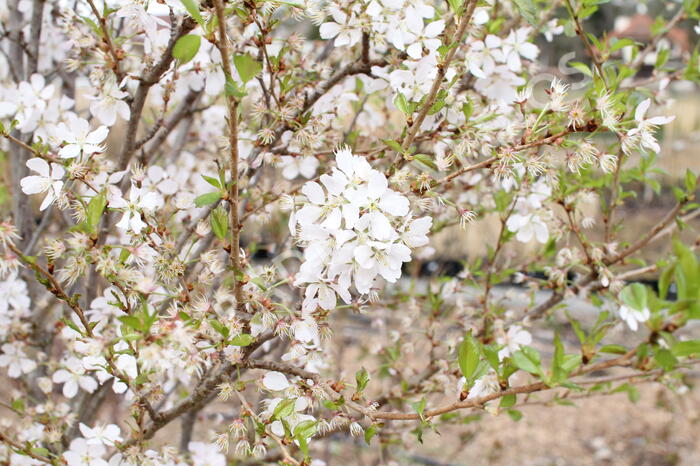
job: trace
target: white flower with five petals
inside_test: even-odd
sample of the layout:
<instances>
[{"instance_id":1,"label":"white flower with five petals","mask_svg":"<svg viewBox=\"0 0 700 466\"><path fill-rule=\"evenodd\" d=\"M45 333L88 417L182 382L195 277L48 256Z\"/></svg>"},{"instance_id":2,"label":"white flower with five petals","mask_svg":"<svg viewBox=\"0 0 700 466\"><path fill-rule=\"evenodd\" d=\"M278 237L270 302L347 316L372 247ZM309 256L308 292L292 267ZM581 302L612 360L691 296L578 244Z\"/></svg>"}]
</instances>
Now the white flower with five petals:
<instances>
[{"instance_id":1,"label":"white flower with five petals","mask_svg":"<svg viewBox=\"0 0 700 466\"><path fill-rule=\"evenodd\" d=\"M49 207L58 197L63 187L63 178L65 171L63 167L56 163L49 163L40 158L33 158L26 161L26 166L39 174L25 177L20 181L21 189L26 194L34 194L47 192L46 196L41 204L40 209L42 211Z\"/></svg>"},{"instance_id":2,"label":"white flower with five petals","mask_svg":"<svg viewBox=\"0 0 700 466\"><path fill-rule=\"evenodd\" d=\"M660 147L653 133L657 126L662 125L666 125L674 120L676 116L659 116L650 118L646 118L646 114L651 104L651 99L646 99L637 106L635 113L635 119L637 123L637 127L632 129L627 133L627 137L623 143L623 149L629 150L630 147L638 144L641 148L648 149L656 153L660 152Z\"/></svg>"},{"instance_id":3,"label":"white flower with five petals","mask_svg":"<svg viewBox=\"0 0 700 466\"><path fill-rule=\"evenodd\" d=\"M91 131L88 121L82 118L75 117L68 120L67 124L61 124L59 133L67 144L59 150L59 156L62 158L74 158L83 155L89 155L104 152L104 148L101 144L106 138L109 131L106 126L101 126L96 129Z\"/></svg>"},{"instance_id":4,"label":"white flower with five petals","mask_svg":"<svg viewBox=\"0 0 700 466\"><path fill-rule=\"evenodd\" d=\"M146 192L132 184L129 194L129 199L128 201L121 196L114 196L109 199L109 207L117 209L125 209L122 217L116 225L120 229L133 231L135 234L139 234L146 225L141 216L142 211L148 212L153 210L159 206L161 199L155 192Z\"/></svg>"}]
</instances>

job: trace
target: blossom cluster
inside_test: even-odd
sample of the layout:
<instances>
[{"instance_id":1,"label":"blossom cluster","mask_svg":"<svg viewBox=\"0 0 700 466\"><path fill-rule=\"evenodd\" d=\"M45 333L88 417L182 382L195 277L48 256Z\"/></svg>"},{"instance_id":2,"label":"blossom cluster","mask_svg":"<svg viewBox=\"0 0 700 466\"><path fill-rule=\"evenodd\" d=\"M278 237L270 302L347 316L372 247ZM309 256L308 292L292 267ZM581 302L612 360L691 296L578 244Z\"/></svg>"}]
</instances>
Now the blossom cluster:
<instances>
[{"instance_id":1,"label":"blossom cluster","mask_svg":"<svg viewBox=\"0 0 700 466\"><path fill-rule=\"evenodd\" d=\"M372 167L363 156L353 155L347 147L335 153L336 165L330 174L321 174L320 183L309 181L302 188L302 206L290 216L289 229L304 248L304 260L296 276L295 285L307 284L303 308L304 312L313 312L318 307L330 311L336 306L338 295L347 305L351 300L350 288L352 284L359 294L367 294L377 287L379 277L393 284L400 278L403 263L411 261L411 249L427 245L432 220L428 217L414 218L410 214L410 204L408 198L391 189L385 175Z\"/></svg>"}]
</instances>

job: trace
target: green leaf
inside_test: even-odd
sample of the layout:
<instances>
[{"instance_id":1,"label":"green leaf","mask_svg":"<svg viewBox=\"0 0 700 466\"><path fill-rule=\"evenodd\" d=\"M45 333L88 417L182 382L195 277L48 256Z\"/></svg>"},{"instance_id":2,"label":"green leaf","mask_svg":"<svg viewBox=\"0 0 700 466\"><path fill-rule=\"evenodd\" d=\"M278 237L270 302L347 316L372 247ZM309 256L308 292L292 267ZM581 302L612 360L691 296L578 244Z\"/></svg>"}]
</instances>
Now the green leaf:
<instances>
[{"instance_id":1,"label":"green leaf","mask_svg":"<svg viewBox=\"0 0 700 466\"><path fill-rule=\"evenodd\" d=\"M416 402L411 402L411 405L417 414L420 416L421 420L424 420L424 416L423 413L424 413L427 402L426 398L424 396L420 401Z\"/></svg>"},{"instance_id":2,"label":"green leaf","mask_svg":"<svg viewBox=\"0 0 700 466\"><path fill-rule=\"evenodd\" d=\"M364 391L370 379L369 373L364 367L356 373L355 378L356 376L357 391L360 392Z\"/></svg>"},{"instance_id":3,"label":"green leaf","mask_svg":"<svg viewBox=\"0 0 700 466\"><path fill-rule=\"evenodd\" d=\"M226 237L228 232L228 223L227 212L223 207L219 206L210 214L210 219L212 230L219 239L223 241Z\"/></svg>"},{"instance_id":4,"label":"green leaf","mask_svg":"<svg viewBox=\"0 0 700 466\"><path fill-rule=\"evenodd\" d=\"M11 406L12 409L17 412L24 412L25 408L25 403L23 399L21 398L17 398L12 401Z\"/></svg>"},{"instance_id":5,"label":"green leaf","mask_svg":"<svg viewBox=\"0 0 700 466\"><path fill-rule=\"evenodd\" d=\"M221 192L211 192L198 196L194 201L196 207L201 207L212 204L218 201L221 197Z\"/></svg>"},{"instance_id":6,"label":"green leaf","mask_svg":"<svg viewBox=\"0 0 700 466\"><path fill-rule=\"evenodd\" d=\"M255 337L249 334L240 334L233 337L229 342L230 345L235 346L248 346L255 341Z\"/></svg>"},{"instance_id":7,"label":"green leaf","mask_svg":"<svg viewBox=\"0 0 700 466\"><path fill-rule=\"evenodd\" d=\"M125 316L120 316L118 319L126 326L138 331L142 331L143 327L141 320L136 317L132 315Z\"/></svg>"},{"instance_id":8,"label":"green leaf","mask_svg":"<svg viewBox=\"0 0 700 466\"><path fill-rule=\"evenodd\" d=\"M228 337L230 333L230 329L226 327L226 326L215 319L210 319L209 322L212 328L222 335L224 339L228 338Z\"/></svg>"},{"instance_id":9,"label":"green leaf","mask_svg":"<svg viewBox=\"0 0 700 466\"><path fill-rule=\"evenodd\" d=\"M627 392L629 400L634 403L639 402L640 397L638 389L634 386L628 383L625 383L613 390L612 393Z\"/></svg>"},{"instance_id":10,"label":"green leaf","mask_svg":"<svg viewBox=\"0 0 700 466\"><path fill-rule=\"evenodd\" d=\"M226 96L232 96L239 99L247 96L247 92L243 89L239 87L239 86L236 82L229 78L225 85L224 91Z\"/></svg>"},{"instance_id":11,"label":"green leaf","mask_svg":"<svg viewBox=\"0 0 700 466\"><path fill-rule=\"evenodd\" d=\"M180 0L187 11L200 26L204 26L204 21L199 10L199 4L194 0Z\"/></svg>"},{"instance_id":12,"label":"green leaf","mask_svg":"<svg viewBox=\"0 0 700 466\"><path fill-rule=\"evenodd\" d=\"M463 4L463 0L448 0L448 2L452 10L455 15L459 15L461 11Z\"/></svg>"},{"instance_id":13,"label":"green leaf","mask_svg":"<svg viewBox=\"0 0 700 466\"><path fill-rule=\"evenodd\" d=\"M447 95L447 93L445 90L441 90L432 106L431 107L428 113L429 115L433 115L439 112L445 105L446 104L445 99Z\"/></svg>"},{"instance_id":14,"label":"green leaf","mask_svg":"<svg viewBox=\"0 0 700 466\"><path fill-rule=\"evenodd\" d=\"M670 49L668 48L661 48L663 49L659 50L655 64L655 68L660 68L664 66L667 62L669 58L670 54Z\"/></svg>"},{"instance_id":15,"label":"green leaf","mask_svg":"<svg viewBox=\"0 0 700 466\"><path fill-rule=\"evenodd\" d=\"M673 276L675 272L676 264L672 263L662 271L658 282L659 296L661 299L665 299L667 295Z\"/></svg>"},{"instance_id":16,"label":"green leaf","mask_svg":"<svg viewBox=\"0 0 700 466\"><path fill-rule=\"evenodd\" d=\"M106 196L102 192L92 198L88 204L87 209L87 224L91 232L95 233L100 220L106 206L107 205Z\"/></svg>"},{"instance_id":17,"label":"green leaf","mask_svg":"<svg viewBox=\"0 0 700 466\"><path fill-rule=\"evenodd\" d=\"M685 176L685 184L688 194L691 194L695 192L697 183L697 178L693 172L689 170L687 170Z\"/></svg>"},{"instance_id":18,"label":"green leaf","mask_svg":"<svg viewBox=\"0 0 700 466\"><path fill-rule=\"evenodd\" d=\"M371 441L372 437L373 438L377 431L377 427L374 424L365 430L364 437L365 442L369 445Z\"/></svg>"},{"instance_id":19,"label":"green leaf","mask_svg":"<svg viewBox=\"0 0 700 466\"><path fill-rule=\"evenodd\" d=\"M201 175L204 180L208 183L214 187L218 189L222 189L222 186L219 180L219 179L205 175Z\"/></svg>"},{"instance_id":20,"label":"green leaf","mask_svg":"<svg viewBox=\"0 0 700 466\"><path fill-rule=\"evenodd\" d=\"M559 332L555 332L554 341L554 353L551 364L552 380L555 384L559 382L566 378L566 372L563 367L565 354L564 348L560 337Z\"/></svg>"},{"instance_id":21,"label":"green leaf","mask_svg":"<svg viewBox=\"0 0 700 466\"><path fill-rule=\"evenodd\" d=\"M293 413L294 411L296 399L292 398L284 399L278 403L273 412L273 419L282 419L287 417Z\"/></svg>"},{"instance_id":22,"label":"green leaf","mask_svg":"<svg viewBox=\"0 0 700 466\"><path fill-rule=\"evenodd\" d=\"M41 447L35 447L30 450L33 454L41 456L48 457L50 456L50 452L48 449Z\"/></svg>"},{"instance_id":23,"label":"green leaf","mask_svg":"<svg viewBox=\"0 0 700 466\"><path fill-rule=\"evenodd\" d=\"M519 351L515 352L512 356L512 360L515 366L524 371L534 374L542 375L541 364L541 360L539 352L535 349L524 345Z\"/></svg>"},{"instance_id":24,"label":"green leaf","mask_svg":"<svg viewBox=\"0 0 700 466\"><path fill-rule=\"evenodd\" d=\"M510 409L507 411L512 420L517 422L517 421L521 420L523 416L521 412L517 410L511 409Z\"/></svg>"},{"instance_id":25,"label":"green leaf","mask_svg":"<svg viewBox=\"0 0 700 466\"><path fill-rule=\"evenodd\" d=\"M501 408L509 408L515 405L517 400L517 398L516 394L510 394L501 398L501 400L499 406Z\"/></svg>"},{"instance_id":26,"label":"green leaf","mask_svg":"<svg viewBox=\"0 0 700 466\"><path fill-rule=\"evenodd\" d=\"M675 239L673 243L674 252L678 258L678 265L676 268L676 282L679 300L683 300L688 299L697 300L700 294L700 268L697 258L693 252L679 240Z\"/></svg>"},{"instance_id":27,"label":"green leaf","mask_svg":"<svg viewBox=\"0 0 700 466\"><path fill-rule=\"evenodd\" d=\"M291 1L287 0L273 0L273 3L286 5L299 8L304 8L304 5L298 2Z\"/></svg>"},{"instance_id":28,"label":"green leaf","mask_svg":"<svg viewBox=\"0 0 700 466\"><path fill-rule=\"evenodd\" d=\"M465 337L457 349L458 363L463 376L467 379L468 383L471 383L480 359L480 352L478 343L470 332Z\"/></svg>"},{"instance_id":29,"label":"green leaf","mask_svg":"<svg viewBox=\"0 0 700 466\"><path fill-rule=\"evenodd\" d=\"M610 49L611 53L626 47L635 45L635 43L632 39L628 38L625 38L617 40L613 39L614 42Z\"/></svg>"},{"instance_id":30,"label":"green leaf","mask_svg":"<svg viewBox=\"0 0 700 466\"><path fill-rule=\"evenodd\" d=\"M467 99L467 103L466 101L462 106L462 111L464 115L467 122L469 121L474 109L473 102L472 104L471 100Z\"/></svg>"},{"instance_id":31,"label":"green leaf","mask_svg":"<svg viewBox=\"0 0 700 466\"><path fill-rule=\"evenodd\" d=\"M293 435L297 440L302 439L307 439L311 437L316 433L318 421L312 420L305 420L296 425L294 429Z\"/></svg>"},{"instance_id":32,"label":"green leaf","mask_svg":"<svg viewBox=\"0 0 700 466\"><path fill-rule=\"evenodd\" d=\"M592 78L593 74L590 69L586 64L579 62L573 62L569 63L570 66L576 69L585 75Z\"/></svg>"},{"instance_id":33,"label":"green leaf","mask_svg":"<svg viewBox=\"0 0 700 466\"><path fill-rule=\"evenodd\" d=\"M682 341L675 344L671 347L671 352L674 356L679 357L686 357L695 354L700 354L700 340L697 339L695 340Z\"/></svg>"},{"instance_id":34,"label":"green leaf","mask_svg":"<svg viewBox=\"0 0 700 466\"><path fill-rule=\"evenodd\" d=\"M620 298L624 304L636 310L643 310L648 308L647 299L647 290L646 286L640 283L632 283L623 288L620 294Z\"/></svg>"},{"instance_id":35,"label":"green leaf","mask_svg":"<svg viewBox=\"0 0 700 466\"><path fill-rule=\"evenodd\" d=\"M433 170L437 170L437 166L436 165L430 156L425 154L414 154L413 156L414 160L429 168Z\"/></svg>"},{"instance_id":36,"label":"green leaf","mask_svg":"<svg viewBox=\"0 0 700 466\"><path fill-rule=\"evenodd\" d=\"M533 26L538 26L537 12L538 14L537 8L532 0L513 0L517 8L520 13L526 20L529 23Z\"/></svg>"},{"instance_id":37,"label":"green leaf","mask_svg":"<svg viewBox=\"0 0 700 466\"><path fill-rule=\"evenodd\" d=\"M247 54L234 56L234 64L243 83L245 84L256 76L262 69L262 63L257 61Z\"/></svg>"},{"instance_id":38,"label":"green leaf","mask_svg":"<svg viewBox=\"0 0 700 466\"><path fill-rule=\"evenodd\" d=\"M606 345L601 347L598 351L602 353L617 354L624 354L628 351L627 350L624 346L620 345L610 344L612 345Z\"/></svg>"},{"instance_id":39,"label":"green leaf","mask_svg":"<svg viewBox=\"0 0 700 466\"><path fill-rule=\"evenodd\" d=\"M663 348L657 348L655 351L654 358L658 365L665 371L672 370L676 366L678 362L676 358L670 350Z\"/></svg>"},{"instance_id":40,"label":"green leaf","mask_svg":"<svg viewBox=\"0 0 700 466\"><path fill-rule=\"evenodd\" d=\"M180 37L174 45L172 52L173 57L181 64L185 64L193 59L199 50L201 43L201 36L191 34Z\"/></svg>"},{"instance_id":41,"label":"green leaf","mask_svg":"<svg viewBox=\"0 0 700 466\"><path fill-rule=\"evenodd\" d=\"M404 94L400 92L394 97L393 102L396 108L403 113L407 115L411 113L409 104Z\"/></svg>"},{"instance_id":42,"label":"green leaf","mask_svg":"<svg viewBox=\"0 0 700 466\"><path fill-rule=\"evenodd\" d=\"M394 140L386 139L381 141L390 148L397 152L402 153L403 149L400 143Z\"/></svg>"}]
</instances>

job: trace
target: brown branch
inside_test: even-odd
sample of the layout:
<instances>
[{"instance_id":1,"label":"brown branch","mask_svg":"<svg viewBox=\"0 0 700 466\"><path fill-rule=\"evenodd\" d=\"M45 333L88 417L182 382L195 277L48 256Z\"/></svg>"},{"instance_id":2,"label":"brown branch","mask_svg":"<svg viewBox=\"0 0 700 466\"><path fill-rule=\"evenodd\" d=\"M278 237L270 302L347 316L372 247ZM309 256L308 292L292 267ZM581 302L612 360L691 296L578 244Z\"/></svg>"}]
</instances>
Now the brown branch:
<instances>
[{"instance_id":1,"label":"brown branch","mask_svg":"<svg viewBox=\"0 0 700 466\"><path fill-rule=\"evenodd\" d=\"M99 21L100 28L105 45L112 59L112 68L115 74L117 83L120 83L124 77L123 73L120 69L120 64L121 58L111 39L107 22L105 17L100 14L93 0L87 0L90 7L93 13Z\"/></svg>"},{"instance_id":2,"label":"brown branch","mask_svg":"<svg viewBox=\"0 0 700 466\"><path fill-rule=\"evenodd\" d=\"M521 144L505 149L501 149L501 151L516 152L557 142L557 140L576 131L572 129L567 129L565 130L553 135L527 143ZM439 185L446 183L468 172L483 168L488 168L500 159L498 156L494 156L470 166L463 167L437 181L438 186Z\"/></svg>"},{"instance_id":3,"label":"brown branch","mask_svg":"<svg viewBox=\"0 0 700 466\"><path fill-rule=\"evenodd\" d=\"M433 409L423 411L423 418L429 418L460 409L481 407L487 402L510 395L529 393L546 390L552 388L543 382L538 382L512 388L473 399L469 399ZM631 359L636 353L636 349L617 358L582 368L574 372L571 377L605 369L612 367L625 366L629 365ZM374 412L371 417L380 420L420 420L421 416L417 413L389 412Z\"/></svg>"},{"instance_id":4,"label":"brown branch","mask_svg":"<svg viewBox=\"0 0 700 466\"><path fill-rule=\"evenodd\" d=\"M130 107L130 117L128 122L123 147L118 157L119 163L119 170L124 170L128 164L131 156L136 146L136 138L139 125L146 99L151 87L157 83L173 62L172 50L178 39L192 30L196 26L196 22L189 17L184 17L180 26L173 33L160 59L155 65L144 70L142 75L139 79L139 83Z\"/></svg>"},{"instance_id":5,"label":"brown branch","mask_svg":"<svg viewBox=\"0 0 700 466\"><path fill-rule=\"evenodd\" d=\"M11 439L0 430L0 442L4 442L10 446L23 454L28 456L36 460L41 461L48 464L56 464L56 462L44 456L34 453L28 448Z\"/></svg>"},{"instance_id":6,"label":"brown branch","mask_svg":"<svg viewBox=\"0 0 700 466\"><path fill-rule=\"evenodd\" d=\"M27 77L37 72L39 58L40 42L44 7L46 0L34 0L33 4L31 22L31 41L29 45L31 48L31 53L27 65Z\"/></svg>"},{"instance_id":7,"label":"brown branch","mask_svg":"<svg viewBox=\"0 0 700 466\"><path fill-rule=\"evenodd\" d=\"M229 155L231 176L228 200L229 204L230 226L232 233L229 258L234 274L234 291L237 309L241 312L244 308L242 275L240 252L240 234L242 225L239 219L239 173L238 164L239 160L238 137L238 100L228 92L226 96L229 131ZM227 80L232 80L229 43L226 28L226 19L222 0L214 0L214 4L217 18L219 35L218 40L218 46L221 52L223 70Z\"/></svg>"},{"instance_id":8,"label":"brown branch","mask_svg":"<svg viewBox=\"0 0 700 466\"><path fill-rule=\"evenodd\" d=\"M407 151L415 138L423 122L427 116L434 103L438 93L442 86L445 75L458 49L456 45L461 43L463 39L472 16L477 4L477 0L469 0L465 13L460 19L460 23L454 36L455 40L454 47L450 48L445 57L444 61L438 64L438 70L437 75L418 115L413 121L411 125L408 133L404 139L402 145L403 152ZM393 163L400 165L404 155L398 152Z\"/></svg>"}]
</instances>

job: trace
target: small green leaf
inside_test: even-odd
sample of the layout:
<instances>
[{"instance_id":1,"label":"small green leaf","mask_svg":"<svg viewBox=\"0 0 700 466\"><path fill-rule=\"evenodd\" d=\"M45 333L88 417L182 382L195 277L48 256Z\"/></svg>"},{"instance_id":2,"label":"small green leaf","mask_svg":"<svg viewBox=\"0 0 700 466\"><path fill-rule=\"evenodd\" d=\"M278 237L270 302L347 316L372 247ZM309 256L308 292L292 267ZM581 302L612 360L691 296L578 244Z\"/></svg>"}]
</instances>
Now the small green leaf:
<instances>
[{"instance_id":1,"label":"small green leaf","mask_svg":"<svg viewBox=\"0 0 700 466\"><path fill-rule=\"evenodd\" d=\"M478 343L470 333L468 333L463 340L457 349L458 363L463 376L464 376L470 384L473 380L472 377L474 376L480 360L480 352Z\"/></svg>"},{"instance_id":2,"label":"small green leaf","mask_svg":"<svg viewBox=\"0 0 700 466\"><path fill-rule=\"evenodd\" d=\"M200 26L204 26L204 21L199 10L199 4L194 0L180 0L187 11Z\"/></svg>"},{"instance_id":3,"label":"small green leaf","mask_svg":"<svg viewBox=\"0 0 700 466\"><path fill-rule=\"evenodd\" d=\"M140 319L132 315L125 316L120 316L119 319L123 324L135 330L139 331L143 329L143 325Z\"/></svg>"},{"instance_id":4,"label":"small green leaf","mask_svg":"<svg viewBox=\"0 0 700 466\"><path fill-rule=\"evenodd\" d=\"M461 11L463 4L463 0L448 0L448 2L452 10L455 15L459 15Z\"/></svg>"},{"instance_id":5,"label":"small green leaf","mask_svg":"<svg viewBox=\"0 0 700 466\"><path fill-rule=\"evenodd\" d=\"M503 397L502 397L500 402L499 407L504 408L509 408L515 405L517 399L516 394L510 394Z\"/></svg>"},{"instance_id":6,"label":"small green leaf","mask_svg":"<svg viewBox=\"0 0 700 466\"><path fill-rule=\"evenodd\" d=\"M534 374L541 374L541 359L538 351L531 347L524 346L512 355L512 360L515 366L524 371Z\"/></svg>"},{"instance_id":7,"label":"small green leaf","mask_svg":"<svg viewBox=\"0 0 700 466\"><path fill-rule=\"evenodd\" d=\"M41 456L47 457L50 455L50 451L48 449L41 447L35 447L30 450L33 454Z\"/></svg>"},{"instance_id":8,"label":"small green leaf","mask_svg":"<svg viewBox=\"0 0 700 466\"><path fill-rule=\"evenodd\" d=\"M381 141L390 148L397 152L402 153L403 149L400 143L394 140L386 139Z\"/></svg>"},{"instance_id":9,"label":"small green leaf","mask_svg":"<svg viewBox=\"0 0 700 466\"><path fill-rule=\"evenodd\" d=\"M399 92L394 98L393 102L396 108L403 113L407 115L411 113L410 107L408 101L403 93Z\"/></svg>"},{"instance_id":10,"label":"small green leaf","mask_svg":"<svg viewBox=\"0 0 700 466\"><path fill-rule=\"evenodd\" d=\"M606 345L601 347L598 351L602 353L617 354L624 354L628 351L627 350L624 346L612 344L610 345Z\"/></svg>"},{"instance_id":11,"label":"small green leaf","mask_svg":"<svg viewBox=\"0 0 700 466\"><path fill-rule=\"evenodd\" d=\"M217 237L218 238L223 241L226 237L228 232L228 223L227 212L223 207L219 206L210 214L210 219L212 230Z\"/></svg>"},{"instance_id":12,"label":"small green leaf","mask_svg":"<svg viewBox=\"0 0 700 466\"><path fill-rule=\"evenodd\" d=\"M282 400L278 403L273 412L273 419L282 419L287 417L293 413L295 407L296 399L292 398Z\"/></svg>"},{"instance_id":13,"label":"small green leaf","mask_svg":"<svg viewBox=\"0 0 700 466\"><path fill-rule=\"evenodd\" d=\"M429 168L433 170L437 170L437 167L435 163L429 155L423 154L414 154L413 157L414 160Z\"/></svg>"},{"instance_id":14,"label":"small green leaf","mask_svg":"<svg viewBox=\"0 0 700 466\"><path fill-rule=\"evenodd\" d=\"M687 169L685 176L685 184L687 192L690 194L694 193L697 185L697 178L695 174L691 171Z\"/></svg>"},{"instance_id":15,"label":"small green leaf","mask_svg":"<svg viewBox=\"0 0 700 466\"><path fill-rule=\"evenodd\" d=\"M537 8L532 0L513 0L517 8L520 13L526 20L529 23L533 26L538 26L537 12L538 14Z\"/></svg>"},{"instance_id":16,"label":"small green leaf","mask_svg":"<svg viewBox=\"0 0 700 466\"><path fill-rule=\"evenodd\" d=\"M675 263L672 263L661 272L658 283L659 295L660 299L665 299L667 295L669 287L675 273L676 265Z\"/></svg>"},{"instance_id":17,"label":"small green leaf","mask_svg":"<svg viewBox=\"0 0 700 466\"><path fill-rule=\"evenodd\" d=\"M225 326L225 325L214 319L210 319L209 322L212 328L222 335L224 339L228 338L228 337L230 333L230 329Z\"/></svg>"},{"instance_id":18,"label":"small green leaf","mask_svg":"<svg viewBox=\"0 0 700 466\"><path fill-rule=\"evenodd\" d=\"M416 402L412 402L411 405L417 414L420 416L421 420L424 420L424 416L423 413L424 413L427 402L426 398L424 396L420 401Z\"/></svg>"},{"instance_id":19,"label":"small green leaf","mask_svg":"<svg viewBox=\"0 0 700 466\"><path fill-rule=\"evenodd\" d=\"M256 76L262 69L262 63L257 61L247 54L234 56L234 64L243 83L245 84Z\"/></svg>"},{"instance_id":20,"label":"small green leaf","mask_svg":"<svg viewBox=\"0 0 700 466\"><path fill-rule=\"evenodd\" d=\"M220 189L222 188L222 186L219 180L219 179L205 175L201 175L204 180L215 188Z\"/></svg>"},{"instance_id":21,"label":"small green leaf","mask_svg":"<svg viewBox=\"0 0 700 466\"><path fill-rule=\"evenodd\" d=\"M199 50L201 43L201 36L191 34L180 37L174 45L172 52L173 57L181 64L185 64L193 59Z\"/></svg>"},{"instance_id":22,"label":"small green leaf","mask_svg":"<svg viewBox=\"0 0 700 466\"><path fill-rule=\"evenodd\" d=\"M255 341L255 337L249 334L240 334L233 337L229 342L230 345L235 346L248 346Z\"/></svg>"},{"instance_id":23,"label":"small green leaf","mask_svg":"<svg viewBox=\"0 0 700 466\"><path fill-rule=\"evenodd\" d=\"M646 286L640 283L632 283L623 288L620 294L620 298L624 304L636 310L643 310L648 308L647 301L647 290Z\"/></svg>"},{"instance_id":24,"label":"small green leaf","mask_svg":"<svg viewBox=\"0 0 700 466\"><path fill-rule=\"evenodd\" d=\"M465 117L465 121L469 121L474 109L473 102L472 104L471 100L467 99L467 103L466 101L462 106L462 111Z\"/></svg>"},{"instance_id":25,"label":"small green leaf","mask_svg":"<svg viewBox=\"0 0 700 466\"><path fill-rule=\"evenodd\" d=\"M87 209L87 224L91 232L95 233L98 225L107 203L104 193L100 193L92 198L88 204Z\"/></svg>"},{"instance_id":26,"label":"small green leaf","mask_svg":"<svg viewBox=\"0 0 700 466\"><path fill-rule=\"evenodd\" d=\"M632 39L626 38L625 38L617 40L613 39L614 42L610 49L611 53L626 47L635 45L635 43Z\"/></svg>"},{"instance_id":27,"label":"small green leaf","mask_svg":"<svg viewBox=\"0 0 700 466\"><path fill-rule=\"evenodd\" d=\"M507 412L513 421L519 421L522 419L523 415L520 411L513 409L509 409Z\"/></svg>"},{"instance_id":28,"label":"small green leaf","mask_svg":"<svg viewBox=\"0 0 700 466\"><path fill-rule=\"evenodd\" d=\"M212 204L218 201L221 197L221 192L211 192L198 196L194 201L196 207L201 207Z\"/></svg>"},{"instance_id":29,"label":"small green leaf","mask_svg":"<svg viewBox=\"0 0 700 466\"><path fill-rule=\"evenodd\" d=\"M674 356L679 357L684 357L689 356L695 354L700 354L700 340L697 339L695 340L682 341L675 344L671 347L671 351Z\"/></svg>"},{"instance_id":30,"label":"small green leaf","mask_svg":"<svg viewBox=\"0 0 700 466\"><path fill-rule=\"evenodd\" d=\"M615 393L627 392L629 400L634 403L638 401L640 397L638 389L634 386L628 383L625 383L611 391Z\"/></svg>"},{"instance_id":31,"label":"small green leaf","mask_svg":"<svg viewBox=\"0 0 700 466\"><path fill-rule=\"evenodd\" d=\"M592 78L593 74L590 69L586 64L579 62L570 62L569 65L582 73L587 76Z\"/></svg>"},{"instance_id":32,"label":"small green leaf","mask_svg":"<svg viewBox=\"0 0 700 466\"><path fill-rule=\"evenodd\" d=\"M305 420L296 425L294 429L293 435L297 440L302 439L307 439L311 437L316 433L318 421L312 420Z\"/></svg>"},{"instance_id":33,"label":"small green leaf","mask_svg":"<svg viewBox=\"0 0 700 466\"><path fill-rule=\"evenodd\" d=\"M23 399L21 398L17 398L12 401L11 406L12 409L17 412L24 412L25 408L25 403Z\"/></svg>"},{"instance_id":34,"label":"small green leaf","mask_svg":"<svg viewBox=\"0 0 700 466\"><path fill-rule=\"evenodd\" d=\"M231 79L228 79L225 85L225 94L228 96L232 96L239 99L247 96L247 92L243 89L239 87L237 83Z\"/></svg>"},{"instance_id":35,"label":"small green leaf","mask_svg":"<svg viewBox=\"0 0 700 466\"><path fill-rule=\"evenodd\" d=\"M664 371L668 371L673 369L677 365L678 361L674 355L670 350L663 348L657 348L655 351L654 358L657 363Z\"/></svg>"},{"instance_id":36,"label":"small green leaf","mask_svg":"<svg viewBox=\"0 0 700 466\"><path fill-rule=\"evenodd\" d=\"M371 441L372 437L373 438L377 431L377 428L374 424L365 430L364 438L365 442L369 445Z\"/></svg>"},{"instance_id":37,"label":"small green leaf","mask_svg":"<svg viewBox=\"0 0 700 466\"><path fill-rule=\"evenodd\" d=\"M356 373L355 378L356 376L357 391L360 392L364 391L370 379L369 374L364 367Z\"/></svg>"}]
</instances>

